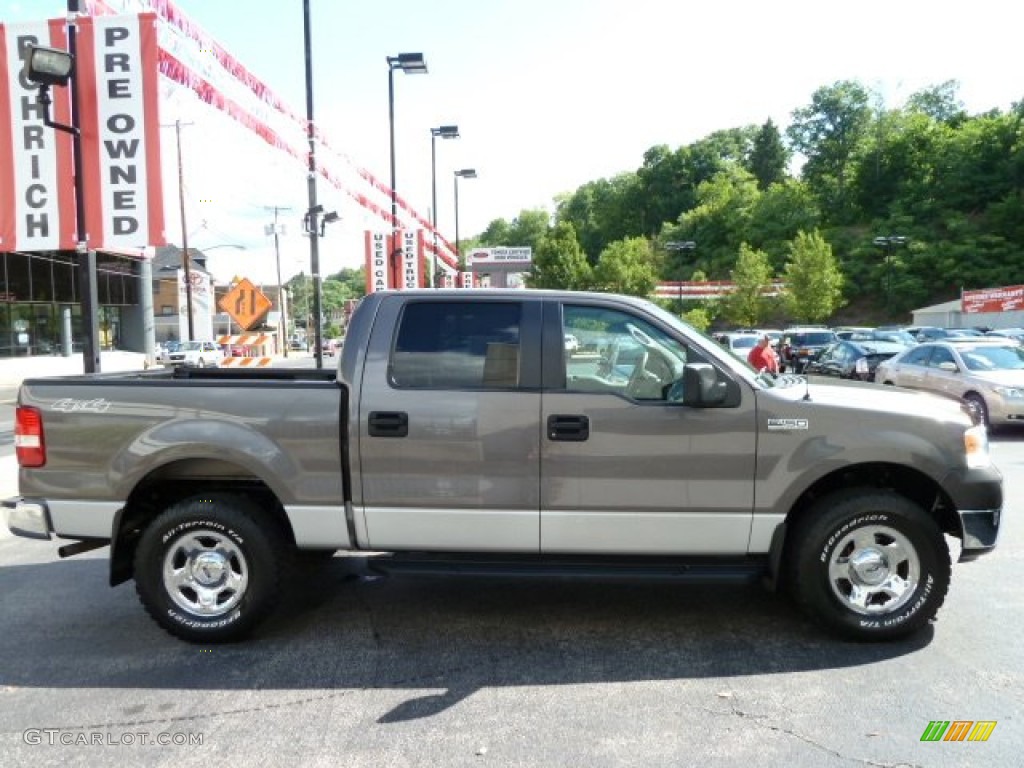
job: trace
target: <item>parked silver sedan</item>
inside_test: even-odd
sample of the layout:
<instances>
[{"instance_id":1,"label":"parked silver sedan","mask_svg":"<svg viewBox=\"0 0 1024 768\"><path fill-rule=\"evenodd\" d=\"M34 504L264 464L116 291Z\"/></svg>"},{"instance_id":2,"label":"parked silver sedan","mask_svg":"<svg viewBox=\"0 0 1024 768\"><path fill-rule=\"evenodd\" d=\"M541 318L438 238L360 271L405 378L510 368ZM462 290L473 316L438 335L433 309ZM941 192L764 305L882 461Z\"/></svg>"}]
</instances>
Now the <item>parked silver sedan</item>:
<instances>
[{"instance_id":1,"label":"parked silver sedan","mask_svg":"<svg viewBox=\"0 0 1024 768\"><path fill-rule=\"evenodd\" d=\"M879 364L874 375L876 383L925 390L963 399L979 421L991 426L1024 421L1024 347L1010 340L1001 341L990 339L923 343Z\"/></svg>"}]
</instances>

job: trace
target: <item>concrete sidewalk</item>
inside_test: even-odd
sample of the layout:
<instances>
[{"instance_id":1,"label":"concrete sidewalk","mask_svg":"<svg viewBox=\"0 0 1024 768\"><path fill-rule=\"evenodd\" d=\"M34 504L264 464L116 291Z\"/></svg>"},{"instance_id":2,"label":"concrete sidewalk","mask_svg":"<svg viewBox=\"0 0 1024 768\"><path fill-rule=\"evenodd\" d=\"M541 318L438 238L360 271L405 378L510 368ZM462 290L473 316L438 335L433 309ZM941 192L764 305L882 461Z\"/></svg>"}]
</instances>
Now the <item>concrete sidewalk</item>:
<instances>
[{"instance_id":1,"label":"concrete sidewalk","mask_svg":"<svg viewBox=\"0 0 1024 768\"><path fill-rule=\"evenodd\" d=\"M84 372L84 357L79 353L68 357L53 355L45 355L9 358L0 358L0 387L17 387L23 379L80 374ZM103 351L100 357L100 373L144 370L146 357L144 353L121 351Z\"/></svg>"}]
</instances>

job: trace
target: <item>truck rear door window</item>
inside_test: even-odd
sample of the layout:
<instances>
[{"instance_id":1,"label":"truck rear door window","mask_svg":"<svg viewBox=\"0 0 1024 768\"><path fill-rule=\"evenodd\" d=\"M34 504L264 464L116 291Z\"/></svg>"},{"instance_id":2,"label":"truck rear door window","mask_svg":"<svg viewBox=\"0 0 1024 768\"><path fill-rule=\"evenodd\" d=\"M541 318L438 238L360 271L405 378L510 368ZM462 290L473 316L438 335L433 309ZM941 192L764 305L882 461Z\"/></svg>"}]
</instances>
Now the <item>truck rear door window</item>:
<instances>
[{"instance_id":1,"label":"truck rear door window","mask_svg":"<svg viewBox=\"0 0 1024 768\"><path fill-rule=\"evenodd\" d=\"M397 333L389 367L390 381L395 387L429 389L506 389L519 387L520 377L520 342L521 304L517 302L490 302L478 303L463 301L425 301L409 303L404 309Z\"/></svg>"}]
</instances>

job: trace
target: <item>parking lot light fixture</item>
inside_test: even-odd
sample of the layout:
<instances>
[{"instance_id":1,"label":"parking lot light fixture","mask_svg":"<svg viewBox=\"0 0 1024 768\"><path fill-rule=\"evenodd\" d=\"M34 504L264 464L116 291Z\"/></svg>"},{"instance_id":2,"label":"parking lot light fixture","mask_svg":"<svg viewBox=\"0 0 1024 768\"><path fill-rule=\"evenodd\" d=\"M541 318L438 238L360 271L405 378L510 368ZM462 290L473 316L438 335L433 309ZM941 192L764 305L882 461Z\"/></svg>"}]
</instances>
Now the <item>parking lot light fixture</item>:
<instances>
[{"instance_id":1,"label":"parking lot light fixture","mask_svg":"<svg viewBox=\"0 0 1024 768\"><path fill-rule=\"evenodd\" d=\"M460 178L470 179L477 178L477 174L475 169L469 168L454 171L454 197L455 219L455 239L456 259L460 258L459 221L459 186L458 182Z\"/></svg>"},{"instance_id":2,"label":"parking lot light fixture","mask_svg":"<svg viewBox=\"0 0 1024 768\"><path fill-rule=\"evenodd\" d=\"M437 219L436 161L436 137L448 139L460 138L458 126L454 125L444 125L436 128L431 128L431 170L432 192L432 208L431 213L433 232L433 244L434 248L431 263L430 286L438 287L436 283L437 277L437 250L438 246Z\"/></svg>"},{"instance_id":3,"label":"parking lot light fixture","mask_svg":"<svg viewBox=\"0 0 1024 768\"><path fill-rule=\"evenodd\" d=\"M883 249L885 253L886 283L886 308L888 309L891 304L891 281L892 271L891 260L892 250L894 246L902 246L908 244L909 238L901 235L888 235L886 236L876 236L873 240L874 245Z\"/></svg>"},{"instance_id":4,"label":"parking lot light fixture","mask_svg":"<svg viewBox=\"0 0 1024 768\"><path fill-rule=\"evenodd\" d=\"M697 245L695 241L669 241L665 243L666 250L680 252L692 253L696 248ZM678 297L681 304L683 297L683 286L682 273L678 278Z\"/></svg>"},{"instance_id":5,"label":"parking lot light fixture","mask_svg":"<svg viewBox=\"0 0 1024 768\"><path fill-rule=\"evenodd\" d=\"M422 53L400 53L396 56L388 56L386 60L388 64L388 95L389 117L390 155L390 186L391 208L392 250L391 258L394 263L399 252L396 237L398 227L397 212L395 133L394 102L394 71L399 70L407 74L424 74L428 72L425 60ZM395 272L397 279L398 264L392 263L392 268Z\"/></svg>"}]
</instances>

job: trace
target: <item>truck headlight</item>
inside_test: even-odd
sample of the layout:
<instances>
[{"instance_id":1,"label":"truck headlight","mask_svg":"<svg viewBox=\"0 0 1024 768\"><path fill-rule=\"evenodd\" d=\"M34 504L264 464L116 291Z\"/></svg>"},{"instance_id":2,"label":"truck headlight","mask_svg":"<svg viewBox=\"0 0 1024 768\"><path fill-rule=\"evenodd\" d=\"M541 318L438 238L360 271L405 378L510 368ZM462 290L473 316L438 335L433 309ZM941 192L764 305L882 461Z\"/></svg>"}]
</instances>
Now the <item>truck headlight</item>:
<instances>
[{"instance_id":1,"label":"truck headlight","mask_svg":"<svg viewBox=\"0 0 1024 768\"><path fill-rule=\"evenodd\" d=\"M989 451L988 433L985 425L975 425L965 430L964 435L965 459L968 468L980 468L988 466L991 462Z\"/></svg>"}]
</instances>

